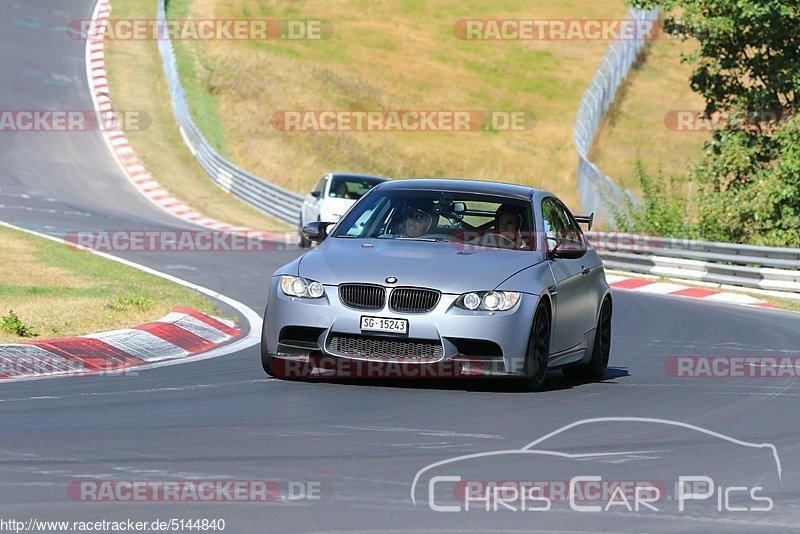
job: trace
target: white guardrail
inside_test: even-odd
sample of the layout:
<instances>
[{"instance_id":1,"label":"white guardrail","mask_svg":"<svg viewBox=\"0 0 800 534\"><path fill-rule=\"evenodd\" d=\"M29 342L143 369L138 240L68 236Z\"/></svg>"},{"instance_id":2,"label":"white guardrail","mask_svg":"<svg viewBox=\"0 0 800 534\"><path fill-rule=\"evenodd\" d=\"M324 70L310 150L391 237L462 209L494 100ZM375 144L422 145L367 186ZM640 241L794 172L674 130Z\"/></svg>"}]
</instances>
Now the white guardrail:
<instances>
[{"instance_id":1,"label":"white guardrail","mask_svg":"<svg viewBox=\"0 0 800 534\"><path fill-rule=\"evenodd\" d=\"M220 156L206 140L193 121L179 76L172 42L168 37L158 41L171 97L174 115L185 142L201 166L218 185L230 193L265 213L291 223L298 223L303 196L273 184L244 170ZM159 0L158 5L157 18L162 21L166 19L166 0Z\"/></svg>"},{"instance_id":2,"label":"white guardrail","mask_svg":"<svg viewBox=\"0 0 800 534\"><path fill-rule=\"evenodd\" d=\"M586 236L597 250L606 268L690 280L793 293L800 293L800 248L779 248L656 237L617 233L588 232Z\"/></svg>"},{"instance_id":3,"label":"white guardrail","mask_svg":"<svg viewBox=\"0 0 800 534\"><path fill-rule=\"evenodd\" d=\"M800 293L800 249L776 248L649 237L626 234L589 232L588 236L608 268L669 277L785 292ZM291 223L297 222L303 197L247 172L220 156L204 138L192 120L177 69L173 47L170 39L160 39L159 45L170 90L175 117L187 144L199 163L217 184L257 209ZM612 44L583 99L575 126L575 140L581 160L579 174L582 202L589 198L591 211L600 210L603 194L612 201L627 193L599 171L586 156L603 114L613 100L614 94L633 63L644 40L616 41ZM642 20L655 20L657 13L632 10L630 17ZM166 20L165 0L159 0L157 17Z\"/></svg>"}]
</instances>

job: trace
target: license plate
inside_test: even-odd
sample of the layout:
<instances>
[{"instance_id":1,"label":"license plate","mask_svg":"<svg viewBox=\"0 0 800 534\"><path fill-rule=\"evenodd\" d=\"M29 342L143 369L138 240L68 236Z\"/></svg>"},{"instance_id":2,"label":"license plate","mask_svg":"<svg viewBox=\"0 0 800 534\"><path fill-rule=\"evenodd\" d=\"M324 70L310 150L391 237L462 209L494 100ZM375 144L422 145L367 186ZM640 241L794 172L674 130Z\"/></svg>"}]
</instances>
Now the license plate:
<instances>
[{"instance_id":1,"label":"license plate","mask_svg":"<svg viewBox=\"0 0 800 534\"><path fill-rule=\"evenodd\" d=\"M404 319L396 319L362 316L361 319L361 330L370 331L377 331L404 334L408 333L408 321Z\"/></svg>"}]
</instances>

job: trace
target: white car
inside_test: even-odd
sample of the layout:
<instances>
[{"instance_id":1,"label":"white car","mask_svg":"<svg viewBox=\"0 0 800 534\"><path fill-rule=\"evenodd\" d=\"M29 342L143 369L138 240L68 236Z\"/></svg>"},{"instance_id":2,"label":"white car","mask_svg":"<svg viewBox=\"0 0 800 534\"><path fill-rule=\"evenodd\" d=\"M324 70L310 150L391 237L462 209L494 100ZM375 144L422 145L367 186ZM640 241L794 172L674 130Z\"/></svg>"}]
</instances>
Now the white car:
<instances>
[{"instance_id":1,"label":"white car","mask_svg":"<svg viewBox=\"0 0 800 534\"><path fill-rule=\"evenodd\" d=\"M302 229L305 224L316 221L337 222L357 200L374 186L389 179L370 175L335 173L330 173L321 178L310 193L306 196L302 205L298 226L299 246L305 248L310 247L310 241L303 236Z\"/></svg>"}]
</instances>

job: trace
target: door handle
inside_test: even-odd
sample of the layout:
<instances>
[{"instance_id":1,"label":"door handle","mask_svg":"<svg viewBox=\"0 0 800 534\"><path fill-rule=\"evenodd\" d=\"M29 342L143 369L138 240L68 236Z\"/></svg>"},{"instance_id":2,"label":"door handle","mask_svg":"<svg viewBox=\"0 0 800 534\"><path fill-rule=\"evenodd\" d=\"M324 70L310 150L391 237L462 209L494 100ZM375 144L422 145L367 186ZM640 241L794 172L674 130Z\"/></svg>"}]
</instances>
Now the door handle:
<instances>
[{"instance_id":1,"label":"door handle","mask_svg":"<svg viewBox=\"0 0 800 534\"><path fill-rule=\"evenodd\" d=\"M582 268L581 273L584 275L588 275L590 272L590 268L582 266Z\"/></svg>"}]
</instances>

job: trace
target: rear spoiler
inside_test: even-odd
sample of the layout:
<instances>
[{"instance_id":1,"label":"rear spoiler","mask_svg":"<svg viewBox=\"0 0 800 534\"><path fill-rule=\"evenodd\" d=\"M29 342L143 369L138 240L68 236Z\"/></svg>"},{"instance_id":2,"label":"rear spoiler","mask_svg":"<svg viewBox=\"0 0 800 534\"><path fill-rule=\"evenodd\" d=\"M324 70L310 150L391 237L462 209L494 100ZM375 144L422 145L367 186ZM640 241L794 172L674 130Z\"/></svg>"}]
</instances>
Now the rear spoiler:
<instances>
[{"instance_id":1,"label":"rear spoiler","mask_svg":"<svg viewBox=\"0 0 800 534\"><path fill-rule=\"evenodd\" d=\"M587 215L575 215L574 218L578 223L587 224L588 230L591 230L593 223L594 213Z\"/></svg>"}]
</instances>

